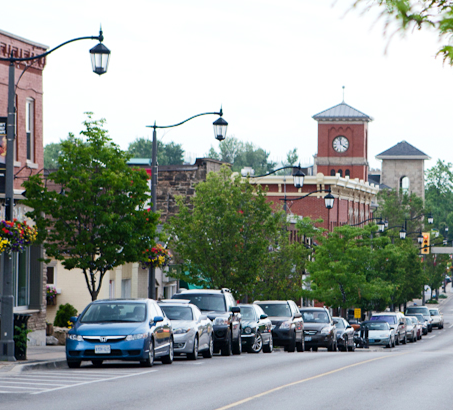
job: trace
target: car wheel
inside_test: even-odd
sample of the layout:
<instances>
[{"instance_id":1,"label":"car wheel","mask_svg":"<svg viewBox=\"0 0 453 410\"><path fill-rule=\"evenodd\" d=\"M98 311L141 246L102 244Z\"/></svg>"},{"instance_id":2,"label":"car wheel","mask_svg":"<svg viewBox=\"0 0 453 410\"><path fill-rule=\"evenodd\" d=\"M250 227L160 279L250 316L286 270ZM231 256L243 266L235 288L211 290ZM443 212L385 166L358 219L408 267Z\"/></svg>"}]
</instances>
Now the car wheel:
<instances>
[{"instance_id":1,"label":"car wheel","mask_svg":"<svg viewBox=\"0 0 453 410\"><path fill-rule=\"evenodd\" d=\"M162 357L162 359L161 359L163 364L170 364L173 362L174 356L174 343L172 338L170 341L169 352L167 355Z\"/></svg>"},{"instance_id":2,"label":"car wheel","mask_svg":"<svg viewBox=\"0 0 453 410\"><path fill-rule=\"evenodd\" d=\"M237 342L235 343L233 343L232 350L233 350L233 354L238 355L240 355L242 352L242 343L241 334L239 333Z\"/></svg>"},{"instance_id":3,"label":"car wheel","mask_svg":"<svg viewBox=\"0 0 453 410\"><path fill-rule=\"evenodd\" d=\"M67 363L68 367L72 369L75 368L79 368L81 364L81 361L67 361Z\"/></svg>"},{"instance_id":4,"label":"car wheel","mask_svg":"<svg viewBox=\"0 0 453 410\"><path fill-rule=\"evenodd\" d=\"M304 338L302 335L302 340L300 342L296 343L296 346L297 352L304 352L305 350L305 343Z\"/></svg>"},{"instance_id":5,"label":"car wheel","mask_svg":"<svg viewBox=\"0 0 453 410\"><path fill-rule=\"evenodd\" d=\"M328 347L328 351L337 351L337 347L335 342L333 340L330 345Z\"/></svg>"},{"instance_id":6,"label":"car wheel","mask_svg":"<svg viewBox=\"0 0 453 410\"><path fill-rule=\"evenodd\" d=\"M433 327L431 326L428 327L428 332L432 332L433 331Z\"/></svg>"},{"instance_id":7,"label":"car wheel","mask_svg":"<svg viewBox=\"0 0 453 410\"><path fill-rule=\"evenodd\" d=\"M232 345L231 336L229 332L227 335L227 343L222 346L221 349L221 355L224 356L231 356L232 354Z\"/></svg>"},{"instance_id":8,"label":"car wheel","mask_svg":"<svg viewBox=\"0 0 453 410\"><path fill-rule=\"evenodd\" d=\"M249 353L260 353L263 347L263 341L260 333L258 331L255 336L255 339L252 345L249 349Z\"/></svg>"},{"instance_id":9,"label":"car wheel","mask_svg":"<svg viewBox=\"0 0 453 410\"><path fill-rule=\"evenodd\" d=\"M204 358L212 358L213 356L214 348L214 344L212 338L212 336L209 341L209 348L201 353Z\"/></svg>"},{"instance_id":10,"label":"car wheel","mask_svg":"<svg viewBox=\"0 0 453 410\"><path fill-rule=\"evenodd\" d=\"M287 347L287 351L290 352L295 352L296 348L296 335L294 332L294 336L290 343Z\"/></svg>"},{"instance_id":11,"label":"car wheel","mask_svg":"<svg viewBox=\"0 0 453 410\"><path fill-rule=\"evenodd\" d=\"M400 344L399 335L396 335L395 345L399 345Z\"/></svg>"},{"instance_id":12,"label":"car wheel","mask_svg":"<svg viewBox=\"0 0 453 410\"><path fill-rule=\"evenodd\" d=\"M92 362L93 366L98 368L102 366L103 362L103 360L98 359L90 361Z\"/></svg>"},{"instance_id":13,"label":"car wheel","mask_svg":"<svg viewBox=\"0 0 453 410\"><path fill-rule=\"evenodd\" d=\"M312 351L315 352L319 351L318 350L318 347L312 347Z\"/></svg>"},{"instance_id":14,"label":"car wheel","mask_svg":"<svg viewBox=\"0 0 453 410\"><path fill-rule=\"evenodd\" d=\"M149 351L148 356L146 360L140 362L141 365L147 367L151 367L153 366L155 357L154 352L154 343L152 337L150 343L149 347Z\"/></svg>"},{"instance_id":15,"label":"car wheel","mask_svg":"<svg viewBox=\"0 0 453 410\"><path fill-rule=\"evenodd\" d=\"M273 340L272 336L271 336L268 344L263 346L263 352L266 353L272 353L273 351Z\"/></svg>"},{"instance_id":16,"label":"car wheel","mask_svg":"<svg viewBox=\"0 0 453 410\"><path fill-rule=\"evenodd\" d=\"M197 336L195 336L193 344L193 350L192 352L187 354L188 359L193 360L197 360L198 356L198 349L199 345Z\"/></svg>"},{"instance_id":17,"label":"car wheel","mask_svg":"<svg viewBox=\"0 0 453 410\"><path fill-rule=\"evenodd\" d=\"M402 343L402 344L406 345L404 344L407 344L407 335L405 335L403 340Z\"/></svg>"}]
</instances>

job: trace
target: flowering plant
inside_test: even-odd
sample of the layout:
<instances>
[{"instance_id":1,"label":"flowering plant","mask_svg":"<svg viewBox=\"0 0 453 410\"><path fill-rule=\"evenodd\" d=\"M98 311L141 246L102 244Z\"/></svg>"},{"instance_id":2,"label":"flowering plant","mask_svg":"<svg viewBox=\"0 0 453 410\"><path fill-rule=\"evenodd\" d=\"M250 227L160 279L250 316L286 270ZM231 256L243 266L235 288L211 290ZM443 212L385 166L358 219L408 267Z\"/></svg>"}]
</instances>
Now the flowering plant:
<instances>
[{"instance_id":1,"label":"flowering plant","mask_svg":"<svg viewBox=\"0 0 453 410\"><path fill-rule=\"evenodd\" d=\"M53 298L57 295L57 291L56 288L50 285L47 285L46 288L46 296L49 298Z\"/></svg>"},{"instance_id":2,"label":"flowering plant","mask_svg":"<svg viewBox=\"0 0 453 410\"><path fill-rule=\"evenodd\" d=\"M28 225L26 221L20 222L15 219L12 221L0 221L0 252L6 251L9 252L18 252L22 251L29 245L35 241L37 236L37 229Z\"/></svg>"},{"instance_id":3,"label":"flowering plant","mask_svg":"<svg viewBox=\"0 0 453 410\"><path fill-rule=\"evenodd\" d=\"M170 252L160 244L158 244L153 247L143 252L144 256L144 260L142 262L143 267L149 267L160 268L169 264L172 258L172 256Z\"/></svg>"}]
</instances>

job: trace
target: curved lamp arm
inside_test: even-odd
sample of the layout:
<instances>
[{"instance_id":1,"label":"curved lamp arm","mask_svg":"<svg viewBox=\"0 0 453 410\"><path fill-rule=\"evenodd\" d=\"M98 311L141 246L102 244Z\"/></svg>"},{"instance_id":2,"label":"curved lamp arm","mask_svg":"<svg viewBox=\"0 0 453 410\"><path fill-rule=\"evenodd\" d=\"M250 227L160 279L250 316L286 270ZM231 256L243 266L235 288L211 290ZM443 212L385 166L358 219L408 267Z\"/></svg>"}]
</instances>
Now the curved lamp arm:
<instances>
[{"instance_id":1,"label":"curved lamp arm","mask_svg":"<svg viewBox=\"0 0 453 410\"><path fill-rule=\"evenodd\" d=\"M218 115L221 117L223 116L223 112L222 107L219 112L208 112L200 114L195 115L179 123L171 125L165 126L157 126L155 121L154 125L150 125L146 126L147 128L160 129L171 128L176 127L185 123L189 121L194 118L206 115Z\"/></svg>"}]
</instances>

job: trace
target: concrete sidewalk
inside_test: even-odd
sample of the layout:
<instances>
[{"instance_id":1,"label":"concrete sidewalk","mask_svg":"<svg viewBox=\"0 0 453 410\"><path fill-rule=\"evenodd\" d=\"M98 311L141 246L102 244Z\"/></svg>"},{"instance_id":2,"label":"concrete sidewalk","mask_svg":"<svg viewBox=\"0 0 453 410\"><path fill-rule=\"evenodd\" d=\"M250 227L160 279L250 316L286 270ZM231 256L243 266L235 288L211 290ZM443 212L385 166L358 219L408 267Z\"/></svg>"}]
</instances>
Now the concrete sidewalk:
<instances>
[{"instance_id":1,"label":"concrete sidewalk","mask_svg":"<svg viewBox=\"0 0 453 410\"><path fill-rule=\"evenodd\" d=\"M19 372L26 370L45 368L51 368L66 367L65 346L29 346L27 349L27 360L11 362L0 361L0 372Z\"/></svg>"}]
</instances>

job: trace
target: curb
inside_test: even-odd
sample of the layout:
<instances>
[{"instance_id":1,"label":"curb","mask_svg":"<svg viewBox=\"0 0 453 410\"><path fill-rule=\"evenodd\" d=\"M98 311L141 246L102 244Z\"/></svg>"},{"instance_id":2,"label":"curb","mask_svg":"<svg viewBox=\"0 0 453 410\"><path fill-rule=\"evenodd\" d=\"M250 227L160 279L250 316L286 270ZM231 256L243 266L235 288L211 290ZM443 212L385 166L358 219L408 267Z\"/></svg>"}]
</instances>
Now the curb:
<instances>
[{"instance_id":1,"label":"curb","mask_svg":"<svg viewBox=\"0 0 453 410\"><path fill-rule=\"evenodd\" d=\"M7 372L12 373L19 373L28 371L46 369L63 368L67 368L66 359L60 359L56 360L45 361L36 363L16 364Z\"/></svg>"}]
</instances>

